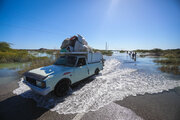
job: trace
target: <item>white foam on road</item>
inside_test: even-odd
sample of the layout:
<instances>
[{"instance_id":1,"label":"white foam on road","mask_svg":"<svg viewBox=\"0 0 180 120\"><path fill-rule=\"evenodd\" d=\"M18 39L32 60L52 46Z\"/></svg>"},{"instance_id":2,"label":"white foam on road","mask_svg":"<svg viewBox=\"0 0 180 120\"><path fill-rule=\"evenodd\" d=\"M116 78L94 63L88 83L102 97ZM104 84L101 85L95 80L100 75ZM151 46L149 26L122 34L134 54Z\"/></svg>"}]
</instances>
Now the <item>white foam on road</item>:
<instances>
[{"instance_id":1,"label":"white foam on road","mask_svg":"<svg viewBox=\"0 0 180 120\"><path fill-rule=\"evenodd\" d=\"M111 59L106 60L104 69L101 73L102 75L97 76L93 81L87 84L80 89L72 92L72 95L70 95L64 98L57 98L53 96L45 96L45 97L35 94L31 91L29 89L26 85L22 83L22 81L19 82L19 88L16 89L12 92L15 94L20 95L26 98L30 98L34 99L37 103L38 106L47 108L57 112L60 114L81 113L91 111L95 111L104 106L112 102L117 100L121 100L126 97L131 95L136 96L137 94L141 94L142 95L146 93L156 93L175 88L176 87L180 86L180 81L170 80L161 75L155 74L149 74L142 72L139 71L133 68L129 68L125 67L124 66L119 60L115 58L111 58Z\"/></svg>"}]
</instances>

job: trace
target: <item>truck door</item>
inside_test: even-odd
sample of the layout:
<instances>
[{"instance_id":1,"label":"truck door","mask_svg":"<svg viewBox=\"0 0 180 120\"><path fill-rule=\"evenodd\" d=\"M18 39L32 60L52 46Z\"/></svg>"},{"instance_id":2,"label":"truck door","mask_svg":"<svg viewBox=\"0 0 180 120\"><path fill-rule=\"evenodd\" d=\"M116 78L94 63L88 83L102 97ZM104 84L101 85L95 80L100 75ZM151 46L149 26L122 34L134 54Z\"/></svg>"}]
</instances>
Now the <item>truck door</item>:
<instances>
[{"instance_id":1,"label":"truck door","mask_svg":"<svg viewBox=\"0 0 180 120\"><path fill-rule=\"evenodd\" d=\"M89 75L89 71L88 67L86 63L86 59L84 58L79 58L75 69L75 76L74 76L76 80L74 81L76 82L83 79L88 77Z\"/></svg>"}]
</instances>

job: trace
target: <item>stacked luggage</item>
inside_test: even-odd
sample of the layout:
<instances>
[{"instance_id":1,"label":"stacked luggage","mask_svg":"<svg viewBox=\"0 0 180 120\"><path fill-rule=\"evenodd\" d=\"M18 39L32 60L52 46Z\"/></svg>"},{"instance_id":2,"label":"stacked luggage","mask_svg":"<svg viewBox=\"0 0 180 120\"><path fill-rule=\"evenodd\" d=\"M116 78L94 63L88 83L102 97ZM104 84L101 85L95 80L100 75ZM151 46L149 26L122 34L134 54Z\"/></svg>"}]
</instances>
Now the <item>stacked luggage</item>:
<instances>
[{"instance_id":1,"label":"stacked luggage","mask_svg":"<svg viewBox=\"0 0 180 120\"><path fill-rule=\"evenodd\" d=\"M87 42L86 42L85 38L84 38L80 35L79 34L76 36L74 36L70 38L66 38L62 43L61 48L61 52L93 52L91 48L89 47Z\"/></svg>"},{"instance_id":2,"label":"stacked luggage","mask_svg":"<svg viewBox=\"0 0 180 120\"><path fill-rule=\"evenodd\" d=\"M61 47L60 54L67 55L81 55L86 56L88 64L89 63L93 63L100 62L102 61L103 63L103 57L101 53L99 52L94 53L91 47L89 47L87 42L86 41L82 36L78 35L76 36L74 36L70 38L66 38L62 43Z\"/></svg>"}]
</instances>

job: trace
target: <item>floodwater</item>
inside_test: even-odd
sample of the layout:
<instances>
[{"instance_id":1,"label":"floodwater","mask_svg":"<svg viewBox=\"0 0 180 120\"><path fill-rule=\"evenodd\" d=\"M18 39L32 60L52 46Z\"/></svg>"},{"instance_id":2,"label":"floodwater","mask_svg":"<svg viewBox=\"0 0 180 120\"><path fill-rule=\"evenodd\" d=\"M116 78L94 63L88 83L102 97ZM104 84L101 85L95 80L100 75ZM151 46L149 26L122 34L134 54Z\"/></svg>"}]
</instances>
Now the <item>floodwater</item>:
<instances>
[{"instance_id":1,"label":"floodwater","mask_svg":"<svg viewBox=\"0 0 180 120\"><path fill-rule=\"evenodd\" d=\"M127 54L122 54L116 53L110 57L105 56L105 60L106 58L104 69L100 73L100 75L91 78L89 79L94 79L90 82L86 83L82 86L77 89L72 89L69 93L65 98L58 98L52 95L45 96L41 96L34 93L29 89L29 87L22 83L22 78L19 83L19 87L13 91L14 94L21 95L22 97L34 99L39 107L49 108L51 111L55 111L61 114L69 114L80 113L84 112L95 111L102 107L107 105L117 100L122 100L128 96L132 96L143 95L147 93L152 94L170 90L180 86L180 76L163 73L158 69L159 65L156 64L152 61L159 58L151 58L147 57L143 58L139 58L137 57L136 61L132 60Z\"/></svg>"},{"instance_id":2,"label":"floodwater","mask_svg":"<svg viewBox=\"0 0 180 120\"><path fill-rule=\"evenodd\" d=\"M4 64L0 64L0 85L8 84L10 82L17 80L19 80L20 76L18 73L18 71L31 64L29 63L6 63Z\"/></svg>"},{"instance_id":3,"label":"floodwater","mask_svg":"<svg viewBox=\"0 0 180 120\"><path fill-rule=\"evenodd\" d=\"M19 76L18 71L30 65L31 63L32 62L27 62L25 63L6 63L0 64L0 85L9 84L7 83L17 80L21 79L20 78L20 74ZM37 57L43 57L47 56L48 57L52 60L55 60L56 59L55 55L45 53L33 52L35 51L31 52L29 52L33 55Z\"/></svg>"},{"instance_id":4,"label":"floodwater","mask_svg":"<svg viewBox=\"0 0 180 120\"><path fill-rule=\"evenodd\" d=\"M164 76L169 77L169 79L174 79L179 80L180 78L180 76L176 75L169 74L163 73L159 70L158 69L158 68L160 65L153 62L153 60L160 59L162 58L155 58L145 57L143 58L137 57L136 61L135 61L128 56L130 55L124 54L120 54L116 53L111 57L105 57L106 59L110 59L115 57L116 58L120 60L124 66L131 68L134 68L138 70L138 71L142 71L156 74L162 74ZM0 84L7 84L7 83L18 79L21 77L18 75L18 71L29 65L30 65L30 61L29 63L14 63L0 64ZM55 57L49 54L45 53L31 52L31 54L41 57L46 56L54 60L55 58Z\"/></svg>"}]
</instances>

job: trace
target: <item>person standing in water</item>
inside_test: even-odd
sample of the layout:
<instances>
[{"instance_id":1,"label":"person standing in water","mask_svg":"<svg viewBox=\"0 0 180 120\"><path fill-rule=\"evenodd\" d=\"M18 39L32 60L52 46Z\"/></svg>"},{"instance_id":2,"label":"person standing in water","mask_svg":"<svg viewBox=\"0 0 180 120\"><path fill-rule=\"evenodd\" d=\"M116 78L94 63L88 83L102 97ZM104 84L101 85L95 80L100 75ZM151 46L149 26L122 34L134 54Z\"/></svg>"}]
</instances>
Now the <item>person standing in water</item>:
<instances>
[{"instance_id":1,"label":"person standing in water","mask_svg":"<svg viewBox=\"0 0 180 120\"><path fill-rule=\"evenodd\" d=\"M136 61L136 54L138 53L134 52L134 59L133 57L134 61Z\"/></svg>"},{"instance_id":2,"label":"person standing in water","mask_svg":"<svg viewBox=\"0 0 180 120\"><path fill-rule=\"evenodd\" d=\"M133 51L132 55L132 59L134 59L134 55L135 55Z\"/></svg>"}]
</instances>

